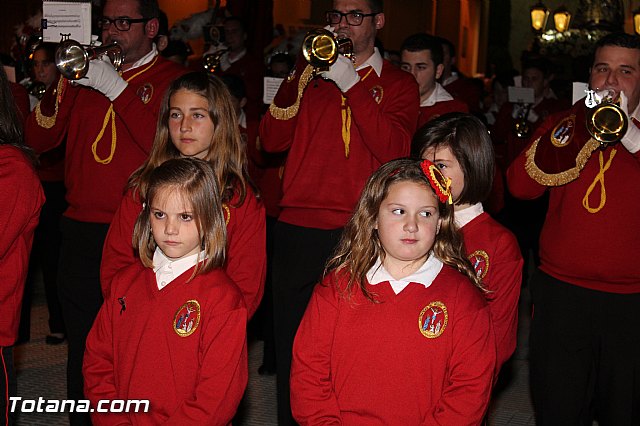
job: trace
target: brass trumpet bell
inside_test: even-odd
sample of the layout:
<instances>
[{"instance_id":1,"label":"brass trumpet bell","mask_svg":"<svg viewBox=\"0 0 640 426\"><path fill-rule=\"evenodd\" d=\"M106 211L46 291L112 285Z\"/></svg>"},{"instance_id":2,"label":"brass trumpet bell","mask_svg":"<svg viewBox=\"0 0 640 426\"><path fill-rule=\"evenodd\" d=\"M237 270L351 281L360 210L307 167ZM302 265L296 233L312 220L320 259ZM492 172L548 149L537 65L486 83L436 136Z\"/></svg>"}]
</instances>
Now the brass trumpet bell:
<instances>
[{"instance_id":1,"label":"brass trumpet bell","mask_svg":"<svg viewBox=\"0 0 640 426\"><path fill-rule=\"evenodd\" d=\"M77 80L85 76L89 68L89 61L103 55L107 55L116 69L119 69L124 59L124 54L122 49L118 44L114 43L103 46L86 48L76 41L69 39L61 42L55 53L55 63L62 76L70 80Z\"/></svg>"},{"instance_id":2,"label":"brass trumpet bell","mask_svg":"<svg viewBox=\"0 0 640 426\"><path fill-rule=\"evenodd\" d=\"M353 54L353 44L351 40L347 38L336 38L332 32L325 29L315 29L306 34L302 46L302 52L305 59L313 68L319 71L328 69L337 60L339 53L351 58Z\"/></svg>"},{"instance_id":3,"label":"brass trumpet bell","mask_svg":"<svg viewBox=\"0 0 640 426\"><path fill-rule=\"evenodd\" d=\"M223 54L229 51L227 47L226 49L221 49L214 53L205 55L203 57L203 67L206 72L211 73L215 73L220 65L221 57L222 59Z\"/></svg>"},{"instance_id":4,"label":"brass trumpet bell","mask_svg":"<svg viewBox=\"0 0 640 426\"><path fill-rule=\"evenodd\" d=\"M588 131L594 139L603 144L609 144L614 143L622 139L627 130L628 124L628 119L622 108L612 102L606 101L587 111L587 115L586 126Z\"/></svg>"}]
</instances>

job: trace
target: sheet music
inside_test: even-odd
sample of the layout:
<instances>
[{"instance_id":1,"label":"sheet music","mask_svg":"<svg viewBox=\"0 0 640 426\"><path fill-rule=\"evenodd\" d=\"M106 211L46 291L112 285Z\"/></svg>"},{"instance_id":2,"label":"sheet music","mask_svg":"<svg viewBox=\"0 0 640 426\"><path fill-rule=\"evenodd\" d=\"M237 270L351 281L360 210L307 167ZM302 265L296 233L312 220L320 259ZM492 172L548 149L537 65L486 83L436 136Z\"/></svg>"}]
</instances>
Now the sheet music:
<instances>
[{"instance_id":1,"label":"sheet music","mask_svg":"<svg viewBox=\"0 0 640 426\"><path fill-rule=\"evenodd\" d=\"M75 40L84 45L89 45L91 41L91 2L55 1L43 1L43 14L42 23L43 41L57 43L61 41L61 34L68 35L71 39Z\"/></svg>"}]
</instances>

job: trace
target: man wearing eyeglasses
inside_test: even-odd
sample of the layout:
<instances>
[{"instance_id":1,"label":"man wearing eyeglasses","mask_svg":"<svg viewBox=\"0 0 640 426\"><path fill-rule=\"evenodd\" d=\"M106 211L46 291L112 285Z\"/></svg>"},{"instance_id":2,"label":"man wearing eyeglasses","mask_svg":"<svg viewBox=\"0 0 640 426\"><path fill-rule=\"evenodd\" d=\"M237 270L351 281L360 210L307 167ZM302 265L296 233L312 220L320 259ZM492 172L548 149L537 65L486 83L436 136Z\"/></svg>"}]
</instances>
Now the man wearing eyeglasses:
<instances>
[{"instance_id":1,"label":"man wearing eyeglasses","mask_svg":"<svg viewBox=\"0 0 640 426\"><path fill-rule=\"evenodd\" d=\"M50 150L66 141L65 182L69 206L64 214L61 225L63 238L58 279L59 293L69 346L67 375L68 383L68 398L76 400L83 399L82 362L86 337L102 302L101 288L99 276L102 247L109 225L121 199L128 177L146 159L153 142L159 108L163 94L171 81L184 72L183 68L158 56L153 40L158 30L158 5L156 0L107 0L98 22L103 44L119 43L125 54L121 76L106 58L91 60L86 78L79 79L76 85L63 78L52 84L33 114L29 116L25 132L26 141L39 152ZM74 413L70 414L71 425L90 424L88 414Z\"/></svg>"},{"instance_id":2,"label":"man wearing eyeglasses","mask_svg":"<svg viewBox=\"0 0 640 426\"><path fill-rule=\"evenodd\" d=\"M325 263L339 239L343 228L350 217L367 178L383 163L409 154L410 140L417 124L419 97L417 85L413 77L384 60L374 45L376 34L385 24L382 0L334 0L332 9L326 13L327 26L341 38L349 38L353 44L354 61L340 54L334 64L306 85L299 86L300 78L307 65L301 54L292 74L282 84L269 111L261 121L260 140L265 150L271 152L289 151L283 175L283 196L280 204L281 212L275 227L273 273L275 338L277 365L278 415L280 425L294 424L289 403L289 375L294 337L314 287L322 274Z\"/></svg>"}]
</instances>

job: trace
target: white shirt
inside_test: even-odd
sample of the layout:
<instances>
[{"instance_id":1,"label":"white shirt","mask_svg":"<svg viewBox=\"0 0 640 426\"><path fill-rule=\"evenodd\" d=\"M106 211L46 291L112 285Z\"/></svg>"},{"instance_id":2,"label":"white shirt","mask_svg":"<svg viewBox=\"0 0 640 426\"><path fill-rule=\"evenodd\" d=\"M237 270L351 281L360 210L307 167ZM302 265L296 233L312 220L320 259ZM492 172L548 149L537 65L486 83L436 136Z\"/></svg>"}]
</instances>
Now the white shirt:
<instances>
[{"instance_id":1,"label":"white shirt","mask_svg":"<svg viewBox=\"0 0 640 426\"><path fill-rule=\"evenodd\" d=\"M367 279L371 285L376 285L382 282L389 282L395 294L399 294L409 283L417 283L423 285L426 289L430 286L443 267L443 263L431 253L426 261L417 271L410 275L399 280L395 279L386 271L379 258L370 270L366 274Z\"/></svg>"},{"instance_id":2,"label":"white shirt","mask_svg":"<svg viewBox=\"0 0 640 426\"><path fill-rule=\"evenodd\" d=\"M175 260L168 258L158 246L154 252L153 261L153 269L156 275L156 280L159 290L161 290L183 273L191 268L207 256L204 251L182 258Z\"/></svg>"},{"instance_id":3,"label":"white shirt","mask_svg":"<svg viewBox=\"0 0 640 426\"><path fill-rule=\"evenodd\" d=\"M436 82L435 87L433 91L429 97L420 103L420 107L434 106L438 102L449 101L454 99L450 94L450 93L445 90L442 85Z\"/></svg>"},{"instance_id":4,"label":"white shirt","mask_svg":"<svg viewBox=\"0 0 640 426\"><path fill-rule=\"evenodd\" d=\"M482 203L477 203L462 210L456 210L454 214L454 220L456 225L461 228L470 222L478 216L484 211L483 208Z\"/></svg>"},{"instance_id":5,"label":"white shirt","mask_svg":"<svg viewBox=\"0 0 640 426\"><path fill-rule=\"evenodd\" d=\"M374 70L379 78L380 77L383 65L383 59L379 52L378 48L374 46L374 53L365 61L361 65L356 68L356 72L369 66L371 66Z\"/></svg>"},{"instance_id":6,"label":"white shirt","mask_svg":"<svg viewBox=\"0 0 640 426\"><path fill-rule=\"evenodd\" d=\"M140 67L149 63L158 55L158 52L155 43L154 44L153 42L151 51L135 62L132 65L129 69L134 69Z\"/></svg>"}]
</instances>

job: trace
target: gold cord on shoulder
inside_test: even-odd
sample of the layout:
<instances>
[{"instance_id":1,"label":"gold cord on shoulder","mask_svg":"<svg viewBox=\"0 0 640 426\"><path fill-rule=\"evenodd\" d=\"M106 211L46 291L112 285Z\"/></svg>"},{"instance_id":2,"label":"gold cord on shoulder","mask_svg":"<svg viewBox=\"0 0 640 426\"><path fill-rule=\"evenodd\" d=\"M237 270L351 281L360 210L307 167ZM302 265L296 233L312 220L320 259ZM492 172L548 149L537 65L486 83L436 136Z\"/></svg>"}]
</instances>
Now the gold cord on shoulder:
<instances>
[{"instance_id":1,"label":"gold cord on shoulder","mask_svg":"<svg viewBox=\"0 0 640 426\"><path fill-rule=\"evenodd\" d=\"M47 129L51 128L55 125L58 113L60 100L59 98L63 88L64 80L61 76L58 81L56 92L55 101L55 113L51 116L46 116L42 113L40 103L41 105L41 101L38 102L35 108L36 121L40 127Z\"/></svg>"},{"instance_id":2,"label":"gold cord on shoulder","mask_svg":"<svg viewBox=\"0 0 640 426\"><path fill-rule=\"evenodd\" d=\"M307 85L314 75L312 65L307 65L300 76L298 85L297 98L294 104L288 107L282 108L278 107L272 102L269 108L269 111L274 118L278 120L288 120L294 117L298 114L299 108L304 91Z\"/></svg>"},{"instance_id":3,"label":"gold cord on shoulder","mask_svg":"<svg viewBox=\"0 0 640 426\"><path fill-rule=\"evenodd\" d=\"M583 146L576 157L575 166L560 173L550 174L543 171L535 164L535 154L541 137L538 137L526 152L526 157L525 168L530 177L540 184L546 186L558 186L563 185L577 179L581 170L583 169L592 153L600 146L599 142L592 138Z\"/></svg>"},{"instance_id":4,"label":"gold cord on shoulder","mask_svg":"<svg viewBox=\"0 0 640 426\"><path fill-rule=\"evenodd\" d=\"M599 162L600 170L589 187L582 201L584 208L590 213L597 213L603 208L606 202L606 191L604 179L604 174L610 167L617 150L614 147L611 152L606 164L604 164L604 158L603 151L599 152ZM589 198L598 182L600 185L600 204L596 207L591 207L589 203Z\"/></svg>"}]
</instances>

